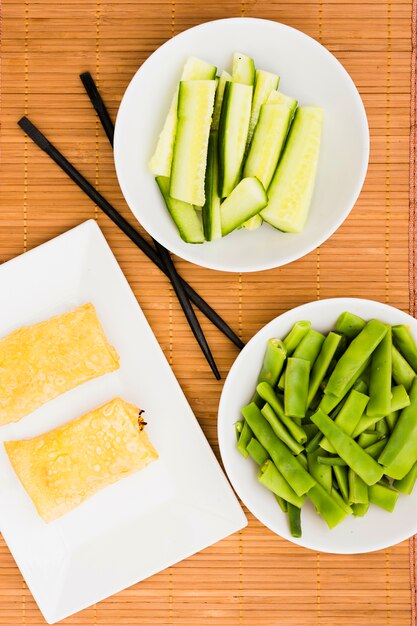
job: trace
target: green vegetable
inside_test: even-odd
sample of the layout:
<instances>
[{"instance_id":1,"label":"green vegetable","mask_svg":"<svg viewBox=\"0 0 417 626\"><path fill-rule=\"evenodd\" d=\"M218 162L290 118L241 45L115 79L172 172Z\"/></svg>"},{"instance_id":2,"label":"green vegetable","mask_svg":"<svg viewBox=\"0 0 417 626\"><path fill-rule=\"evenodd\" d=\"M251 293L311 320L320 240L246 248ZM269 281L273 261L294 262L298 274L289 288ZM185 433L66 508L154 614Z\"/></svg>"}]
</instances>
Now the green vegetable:
<instances>
[{"instance_id":1,"label":"green vegetable","mask_svg":"<svg viewBox=\"0 0 417 626\"><path fill-rule=\"evenodd\" d=\"M304 450L304 447L295 440L285 427L281 421L268 403L267 403L262 407L261 411L263 415L268 422L279 439L285 443L293 453L293 454L297 455Z\"/></svg>"},{"instance_id":2,"label":"green vegetable","mask_svg":"<svg viewBox=\"0 0 417 626\"><path fill-rule=\"evenodd\" d=\"M249 442L246 449L249 454L254 461L260 466L264 464L269 457L268 453L265 449L256 439L252 437Z\"/></svg>"},{"instance_id":3,"label":"green vegetable","mask_svg":"<svg viewBox=\"0 0 417 626\"><path fill-rule=\"evenodd\" d=\"M287 352L287 356L291 356L301 341L311 328L311 322L307 321L297 321L294 325L288 335L284 338L283 342Z\"/></svg>"},{"instance_id":4,"label":"green vegetable","mask_svg":"<svg viewBox=\"0 0 417 626\"><path fill-rule=\"evenodd\" d=\"M258 378L258 383L263 382L269 383L272 388L276 386L286 358L286 349L284 344L281 340L273 338L268 340L262 368Z\"/></svg>"},{"instance_id":5,"label":"green vegetable","mask_svg":"<svg viewBox=\"0 0 417 626\"><path fill-rule=\"evenodd\" d=\"M308 443L305 447L306 452L309 453L313 452L319 448L319 445L323 437L321 432L319 431Z\"/></svg>"},{"instance_id":6,"label":"green vegetable","mask_svg":"<svg viewBox=\"0 0 417 626\"><path fill-rule=\"evenodd\" d=\"M382 438L388 436L390 432L390 430L385 419L386 418L383 418L377 422L375 426L375 429L381 439Z\"/></svg>"},{"instance_id":7,"label":"green vegetable","mask_svg":"<svg viewBox=\"0 0 417 626\"><path fill-rule=\"evenodd\" d=\"M387 444L378 460L385 468L384 473L392 478L401 480L411 469L417 459L417 379L414 379L410 392L410 405L402 410L393 432L390 437Z\"/></svg>"},{"instance_id":8,"label":"green vegetable","mask_svg":"<svg viewBox=\"0 0 417 626\"><path fill-rule=\"evenodd\" d=\"M354 338L362 331L366 324L366 322L362 319L356 315L349 312L344 312L338 317L336 324L336 331L343 334L350 339Z\"/></svg>"},{"instance_id":9,"label":"green vegetable","mask_svg":"<svg viewBox=\"0 0 417 626\"><path fill-rule=\"evenodd\" d=\"M369 502L365 504L352 504L352 508L354 516L357 517L362 517L368 512L369 508Z\"/></svg>"},{"instance_id":10,"label":"green vegetable","mask_svg":"<svg viewBox=\"0 0 417 626\"><path fill-rule=\"evenodd\" d=\"M390 412L398 411L410 405L410 401L409 396L404 386L402 385L397 385L391 389L391 401Z\"/></svg>"},{"instance_id":11,"label":"green vegetable","mask_svg":"<svg viewBox=\"0 0 417 626\"><path fill-rule=\"evenodd\" d=\"M358 391L364 390L364 386L366 384L361 378L368 366L370 361L368 358L349 380L342 392L340 397L338 397L332 393L326 393L326 387L325 392L320 402L319 407L324 412L328 414L335 408L353 387Z\"/></svg>"},{"instance_id":12,"label":"green vegetable","mask_svg":"<svg viewBox=\"0 0 417 626\"><path fill-rule=\"evenodd\" d=\"M417 480L417 461L405 476L400 480L394 481L394 487L399 491L405 494L409 495L412 491Z\"/></svg>"},{"instance_id":13,"label":"green vegetable","mask_svg":"<svg viewBox=\"0 0 417 626\"><path fill-rule=\"evenodd\" d=\"M393 431L398 420L400 414L399 410L391 412L389 415L387 415L385 419L391 432Z\"/></svg>"},{"instance_id":14,"label":"green vegetable","mask_svg":"<svg viewBox=\"0 0 417 626\"><path fill-rule=\"evenodd\" d=\"M396 503L398 499L399 493L388 486L382 483L378 483L369 487L369 501L374 504L384 509L389 512L391 512L394 510Z\"/></svg>"},{"instance_id":15,"label":"green vegetable","mask_svg":"<svg viewBox=\"0 0 417 626\"><path fill-rule=\"evenodd\" d=\"M332 470L331 466L320 464L318 460L319 451L317 450L314 452L307 454L308 466L309 472L318 483L320 483L330 494L332 489Z\"/></svg>"},{"instance_id":16,"label":"green vegetable","mask_svg":"<svg viewBox=\"0 0 417 626\"><path fill-rule=\"evenodd\" d=\"M258 383L256 390L260 397L267 403L268 403L295 440L300 444L304 444L307 440L307 437L302 427L297 424L292 418L286 415L281 401L275 393L271 386L267 382Z\"/></svg>"},{"instance_id":17,"label":"green vegetable","mask_svg":"<svg viewBox=\"0 0 417 626\"><path fill-rule=\"evenodd\" d=\"M279 496L275 494L274 493L275 498L283 513L287 513L288 509L288 503L284 499Z\"/></svg>"},{"instance_id":18,"label":"green vegetable","mask_svg":"<svg viewBox=\"0 0 417 626\"><path fill-rule=\"evenodd\" d=\"M219 239L222 235L221 228L221 219L220 206L221 200L218 193L218 181L217 132L211 132L209 139L205 184L205 203L202 209L202 218L205 237L207 241L211 241Z\"/></svg>"},{"instance_id":19,"label":"green vegetable","mask_svg":"<svg viewBox=\"0 0 417 626\"><path fill-rule=\"evenodd\" d=\"M259 212L266 203L267 199L266 193L261 183L255 178L244 178L231 190L227 197L220 206L221 226L222 236L225 236L243 224L248 219Z\"/></svg>"},{"instance_id":20,"label":"green vegetable","mask_svg":"<svg viewBox=\"0 0 417 626\"><path fill-rule=\"evenodd\" d=\"M264 464L261 467L258 476L258 480L266 487L274 493L295 506L301 507L305 501L305 497L300 497L291 487L284 477L271 460L266 460Z\"/></svg>"},{"instance_id":21,"label":"green vegetable","mask_svg":"<svg viewBox=\"0 0 417 626\"><path fill-rule=\"evenodd\" d=\"M302 418L305 417L307 406L307 399L309 384L310 363L304 359L293 357L288 358L285 377L284 402L285 414L289 416Z\"/></svg>"},{"instance_id":22,"label":"green vegetable","mask_svg":"<svg viewBox=\"0 0 417 626\"><path fill-rule=\"evenodd\" d=\"M322 345L320 353L315 361L311 371L307 401L307 405L309 408L326 374L339 345L342 337L334 332L330 332L325 339Z\"/></svg>"},{"instance_id":23,"label":"green vegetable","mask_svg":"<svg viewBox=\"0 0 417 626\"><path fill-rule=\"evenodd\" d=\"M330 528L333 528L345 519L348 515L352 513L352 509L349 507L345 509L335 500L333 496L329 494L323 486L317 483L310 489L307 496L314 505L318 513L322 516L324 520Z\"/></svg>"},{"instance_id":24,"label":"green vegetable","mask_svg":"<svg viewBox=\"0 0 417 626\"><path fill-rule=\"evenodd\" d=\"M240 453L246 458L247 458L249 454L247 448L247 446L252 438L253 434L250 428L246 422L244 422L239 439L237 444L237 448Z\"/></svg>"},{"instance_id":25,"label":"green vegetable","mask_svg":"<svg viewBox=\"0 0 417 626\"><path fill-rule=\"evenodd\" d=\"M288 503L288 517L291 535L292 537L299 538L302 536L301 521L301 508L297 507L290 503Z\"/></svg>"},{"instance_id":26,"label":"green vegetable","mask_svg":"<svg viewBox=\"0 0 417 626\"><path fill-rule=\"evenodd\" d=\"M391 328L387 326L387 331L382 340L376 348L372 356L371 367L370 385L369 390L370 398L366 410L367 415L372 416L385 416L390 412L391 408L392 351L392 347Z\"/></svg>"},{"instance_id":27,"label":"green vegetable","mask_svg":"<svg viewBox=\"0 0 417 626\"><path fill-rule=\"evenodd\" d=\"M172 198L169 191L170 185L170 179L159 175L155 180L160 190L169 213L177 228L182 239L189 243L202 243L205 239L203 229L199 218L196 211L192 205Z\"/></svg>"},{"instance_id":28,"label":"green vegetable","mask_svg":"<svg viewBox=\"0 0 417 626\"><path fill-rule=\"evenodd\" d=\"M413 369L415 371L417 371L417 347L409 327L404 325L397 325L392 327L393 340L400 352L405 358Z\"/></svg>"},{"instance_id":29,"label":"green vegetable","mask_svg":"<svg viewBox=\"0 0 417 626\"><path fill-rule=\"evenodd\" d=\"M214 106L212 121L212 131L218 131L222 105L225 87L227 82L232 80L232 76L227 72L223 70L220 75L217 87Z\"/></svg>"},{"instance_id":30,"label":"green vegetable","mask_svg":"<svg viewBox=\"0 0 417 626\"><path fill-rule=\"evenodd\" d=\"M239 421L235 423L235 428L236 438L238 442L243 428L243 421Z\"/></svg>"},{"instance_id":31,"label":"green vegetable","mask_svg":"<svg viewBox=\"0 0 417 626\"><path fill-rule=\"evenodd\" d=\"M411 388L413 382L416 376L415 372L409 364L395 347L396 346L392 346L392 374L393 378L398 385L403 385L408 393Z\"/></svg>"},{"instance_id":32,"label":"green vegetable","mask_svg":"<svg viewBox=\"0 0 417 626\"><path fill-rule=\"evenodd\" d=\"M380 437L379 433L375 432L371 432L365 431L359 436L358 441L357 439L359 445L363 448L365 448L373 444L378 441Z\"/></svg>"},{"instance_id":33,"label":"green vegetable","mask_svg":"<svg viewBox=\"0 0 417 626\"><path fill-rule=\"evenodd\" d=\"M347 504L349 499L348 474L348 468L345 466L336 465L332 467L336 480L338 486L340 490L343 499Z\"/></svg>"},{"instance_id":34,"label":"green vegetable","mask_svg":"<svg viewBox=\"0 0 417 626\"><path fill-rule=\"evenodd\" d=\"M301 340L294 351L292 355L295 358L302 359L308 361L311 369L315 361L318 356L325 338L322 334L314 330L310 329ZM285 370L281 375L278 385L279 388L283 390L285 385Z\"/></svg>"},{"instance_id":35,"label":"green vegetable","mask_svg":"<svg viewBox=\"0 0 417 626\"><path fill-rule=\"evenodd\" d=\"M234 82L241 83L245 85L253 85L255 81L255 67L254 60L246 55L237 52L233 54L232 71L232 79Z\"/></svg>"},{"instance_id":36,"label":"green vegetable","mask_svg":"<svg viewBox=\"0 0 417 626\"><path fill-rule=\"evenodd\" d=\"M366 504L369 502L368 491L368 487L362 479L349 467L348 473L349 495L349 504Z\"/></svg>"},{"instance_id":37,"label":"green vegetable","mask_svg":"<svg viewBox=\"0 0 417 626\"><path fill-rule=\"evenodd\" d=\"M370 320L356 338L352 340L346 351L339 360L330 378L325 390L325 394L332 394L337 397L341 398L347 386L358 372L362 366L366 363L373 352L385 335L387 331L387 326L378 320Z\"/></svg>"},{"instance_id":38,"label":"green vegetable","mask_svg":"<svg viewBox=\"0 0 417 626\"><path fill-rule=\"evenodd\" d=\"M349 436L325 414L320 409L310 418L327 438L340 457L344 459L347 463L364 481L368 485L372 485L380 480L384 472L383 468L370 456Z\"/></svg>"},{"instance_id":39,"label":"green vegetable","mask_svg":"<svg viewBox=\"0 0 417 626\"><path fill-rule=\"evenodd\" d=\"M346 462L342 459L340 457L334 456L329 456L327 457L318 455L317 459L318 463L323 465L334 466L346 466Z\"/></svg>"},{"instance_id":40,"label":"green vegetable","mask_svg":"<svg viewBox=\"0 0 417 626\"><path fill-rule=\"evenodd\" d=\"M277 89L279 84L279 76L275 74L262 70L256 70L255 75L254 90L248 136L247 141L247 146L249 146L258 123L260 115L261 108L267 101L272 91Z\"/></svg>"},{"instance_id":41,"label":"green vegetable","mask_svg":"<svg viewBox=\"0 0 417 626\"><path fill-rule=\"evenodd\" d=\"M386 445L386 440L383 439L376 442L365 448L365 452L371 456L372 458L377 459Z\"/></svg>"},{"instance_id":42,"label":"green vegetable","mask_svg":"<svg viewBox=\"0 0 417 626\"><path fill-rule=\"evenodd\" d=\"M289 448L277 437L257 406L253 402L242 409L242 413L259 442L264 446L277 468L281 472L285 479L299 497L308 492L315 483L314 479L311 477L292 454ZM283 494L277 493L283 497L288 500Z\"/></svg>"},{"instance_id":43,"label":"green vegetable","mask_svg":"<svg viewBox=\"0 0 417 626\"><path fill-rule=\"evenodd\" d=\"M349 395L345 403L335 419L335 423L348 435L352 435L359 422L368 403L369 397L357 391L352 390ZM334 449L325 437L320 443L320 447L329 452L335 453Z\"/></svg>"}]
</instances>

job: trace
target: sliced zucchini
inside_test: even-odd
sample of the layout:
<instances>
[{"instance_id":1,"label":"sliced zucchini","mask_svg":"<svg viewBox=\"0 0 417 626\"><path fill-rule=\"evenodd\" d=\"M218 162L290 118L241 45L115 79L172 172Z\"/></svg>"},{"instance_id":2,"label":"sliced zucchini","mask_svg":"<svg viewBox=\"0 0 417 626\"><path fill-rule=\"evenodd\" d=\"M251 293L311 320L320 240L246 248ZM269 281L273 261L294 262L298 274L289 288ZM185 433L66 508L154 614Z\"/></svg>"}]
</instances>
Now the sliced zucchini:
<instances>
[{"instance_id":1,"label":"sliced zucchini","mask_svg":"<svg viewBox=\"0 0 417 626\"><path fill-rule=\"evenodd\" d=\"M243 176L256 176L267 190L271 181L278 163L293 116L293 111L285 104L264 104L261 108L259 118L244 167Z\"/></svg>"},{"instance_id":2,"label":"sliced zucchini","mask_svg":"<svg viewBox=\"0 0 417 626\"><path fill-rule=\"evenodd\" d=\"M177 118L177 129L175 138L170 183L170 195L175 199L199 206L203 206L205 201L205 192L204 187L208 145L214 102L216 86L216 80L189 80L191 81L180 81Z\"/></svg>"},{"instance_id":3,"label":"sliced zucchini","mask_svg":"<svg viewBox=\"0 0 417 626\"><path fill-rule=\"evenodd\" d=\"M255 79L254 91L252 105L251 116L247 141L247 146L249 146L253 136L259 117L261 106L266 103L272 91L278 89L279 80L279 76L275 74L262 70L256 70Z\"/></svg>"},{"instance_id":4,"label":"sliced zucchini","mask_svg":"<svg viewBox=\"0 0 417 626\"><path fill-rule=\"evenodd\" d=\"M239 53L235 53L233 57L232 72L232 78L233 82L241 83L247 85L253 85L255 80L255 67L253 59L243 54Z\"/></svg>"},{"instance_id":5,"label":"sliced zucchini","mask_svg":"<svg viewBox=\"0 0 417 626\"><path fill-rule=\"evenodd\" d=\"M250 119L253 87L248 85L227 81L225 89L220 121L218 147L219 151L219 195L223 198L228 196L240 181Z\"/></svg>"},{"instance_id":6,"label":"sliced zucchini","mask_svg":"<svg viewBox=\"0 0 417 626\"><path fill-rule=\"evenodd\" d=\"M295 99L282 93L275 90L272 90L267 100L267 104L286 104L287 106L295 111L298 103Z\"/></svg>"},{"instance_id":7,"label":"sliced zucchini","mask_svg":"<svg viewBox=\"0 0 417 626\"><path fill-rule=\"evenodd\" d=\"M172 198L169 194L170 183L169 178L161 176L157 176L156 181L163 197L167 208L177 228L182 239L188 243L201 243L205 240L201 222L193 206L184 202Z\"/></svg>"},{"instance_id":8,"label":"sliced zucchini","mask_svg":"<svg viewBox=\"0 0 417 626\"><path fill-rule=\"evenodd\" d=\"M267 206L261 213L262 218L276 228L286 232L301 232L306 222L313 192L318 162L323 119L323 110L318 107L298 107L283 154L268 190L269 201Z\"/></svg>"},{"instance_id":9,"label":"sliced zucchini","mask_svg":"<svg viewBox=\"0 0 417 626\"><path fill-rule=\"evenodd\" d=\"M225 87L227 82L232 80L231 76L228 72L222 71L221 75L220 75L216 92L212 123L212 130L215 131L219 128L220 117L223 99Z\"/></svg>"},{"instance_id":10,"label":"sliced zucchini","mask_svg":"<svg viewBox=\"0 0 417 626\"><path fill-rule=\"evenodd\" d=\"M154 176L170 176L174 142L177 122L178 86L173 96L167 116L165 120L163 128L159 136L155 152L151 158L149 163L149 167ZM215 78L217 68L195 57L190 57L186 62L182 73L181 80L210 80Z\"/></svg>"},{"instance_id":11,"label":"sliced zucchini","mask_svg":"<svg viewBox=\"0 0 417 626\"><path fill-rule=\"evenodd\" d=\"M220 204L221 200L218 194L218 166L217 143L217 132L212 131L210 135L208 151L205 184L205 193L206 199L202 211L203 227L206 240L211 241L221 238L222 234L221 229Z\"/></svg>"},{"instance_id":12,"label":"sliced zucchini","mask_svg":"<svg viewBox=\"0 0 417 626\"><path fill-rule=\"evenodd\" d=\"M240 226L245 222L258 213L266 206L268 199L264 188L258 179L251 177L242 179L229 196L225 199L220 208L221 214L221 219L222 235L225 236Z\"/></svg>"}]
</instances>

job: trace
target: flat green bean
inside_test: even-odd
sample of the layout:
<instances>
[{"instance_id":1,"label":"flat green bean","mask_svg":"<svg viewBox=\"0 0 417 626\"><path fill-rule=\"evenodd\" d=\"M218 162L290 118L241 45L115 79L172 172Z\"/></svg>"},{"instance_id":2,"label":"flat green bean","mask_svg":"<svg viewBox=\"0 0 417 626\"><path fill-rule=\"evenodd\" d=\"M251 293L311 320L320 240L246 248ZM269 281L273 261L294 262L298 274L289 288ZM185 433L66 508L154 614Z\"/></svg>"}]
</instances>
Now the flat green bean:
<instances>
[{"instance_id":1,"label":"flat green bean","mask_svg":"<svg viewBox=\"0 0 417 626\"><path fill-rule=\"evenodd\" d=\"M391 401L390 412L398 411L410 405L410 399L408 393L403 385L397 385L391 389Z\"/></svg>"},{"instance_id":2,"label":"flat green bean","mask_svg":"<svg viewBox=\"0 0 417 626\"><path fill-rule=\"evenodd\" d=\"M235 426L236 441L238 442L243 428L243 421L240 421L236 422L234 426Z\"/></svg>"},{"instance_id":3,"label":"flat green bean","mask_svg":"<svg viewBox=\"0 0 417 626\"><path fill-rule=\"evenodd\" d=\"M365 431L360 435L358 439L358 443L362 448L366 448L376 442L380 439L380 437L379 433L375 432L369 432Z\"/></svg>"},{"instance_id":4,"label":"flat green bean","mask_svg":"<svg viewBox=\"0 0 417 626\"><path fill-rule=\"evenodd\" d=\"M285 427L271 407L267 402L261 409L262 414L268 422L279 439L284 442L293 453L297 455L304 450L304 447L296 441Z\"/></svg>"},{"instance_id":5,"label":"flat green bean","mask_svg":"<svg viewBox=\"0 0 417 626\"><path fill-rule=\"evenodd\" d=\"M291 356L296 348L300 342L311 328L311 321L297 321L294 325L288 335L283 339L284 346L287 352L287 356Z\"/></svg>"},{"instance_id":6,"label":"flat green bean","mask_svg":"<svg viewBox=\"0 0 417 626\"><path fill-rule=\"evenodd\" d=\"M369 502L365 504L352 504L352 508L354 516L357 517L362 517L368 512L369 508Z\"/></svg>"},{"instance_id":7,"label":"flat green bean","mask_svg":"<svg viewBox=\"0 0 417 626\"><path fill-rule=\"evenodd\" d=\"M311 370L307 401L307 405L309 408L328 370L342 338L338 333L330 332L325 339L323 343L319 354Z\"/></svg>"},{"instance_id":8,"label":"flat green bean","mask_svg":"<svg viewBox=\"0 0 417 626\"><path fill-rule=\"evenodd\" d=\"M246 458L247 458L249 454L247 450L247 446L253 435L253 434L249 426L246 422L243 422L241 433L239 439L237 443L237 448L240 453Z\"/></svg>"},{"instance_id":9,"label":"flat green bean","mask_svg":"<svg viewBox=\"0 0 417 626\"><path fill-rule=\"evenodd\" d=\"M348 481L348 469L346 466L334 465L333 470L336 480L338 486L342 497L345 502L348 503L349 494Z\"/></svg>"},{"instance_id":10,"label":"flat green bean","mask_svg":"<svg viewBox=\"0 0 417 626\"><path fill-rule=\"evenodd\" d=\"M353 339L362 331L366 324L366 322L355 314L348 312L343 312L338 318L336 324L336 331L341 333L347 337Z\"/></svg>"},{"instance_id":11,"label":"flat green bean","mask_svg":"<svg viewBox=\"0 0 417 626\"><path fill-rule=\"evenodd\" d=\"M268 403L295 440L302 445L307 441L307 437L302 427L285 414L283 405L280 399L277 395L272 387L266 382L258 383L257 392L263 399L267 403Z\"/></svg>"},{"instance_id":12,"label":"flat green bean","mask_svg":"<svg viewBox=\"0 0 417 626\"><path fill-rule=\"evenodd\" d=\"M390 430L385 418L383 418L377 422L375 426L375 429L377 433L378 433L380 437L385 437L389 435L390 431Z\"/></svg>"},{"instance_id":13,"label":"flat green bean","mask_svg":"<svg viewBox=\"0 0 417 626\"><path fill-rule=\"evenodd\" d=\"M268 341L261 371L258 378L258 382L268 382L273 387L275 387L277 383L283 367L286 356L286 351L284 343L280 340L275 338L268 339Z\"/></svg>"},{"instance_id":14,"label":"flat green bean","mask_svg":"<svg viewBox=\"0 0 417 626\"><path fill-rule=\"evenodd\" d=\"M336 417L334 421L346 434L351 435L359 423L369 400L369 396L361 393L352 389L346 401L341 410ZM334 449L326 438L323 438L320 444L321 448L329 452L334 453Z\"/></svg>"},{"instance_id":15,"label":"flat green bean","mask_svg":"<svg viewBox=\"0 0 417 626\"><path fill-rule=\"evenodd\" d=\"M276 500L283 513L287 513L288 509L288 504L286 500L275 494L274 495Z\"/></svg>"},{"instance_id":16,"label":"flat green bean","mask_svg":"<svg viewBox=\"0 0 417 626\"><path fill-rule=\"evenodd\" d=\"M331 375L325 390L325 394L332 394L338 397L342 397L346 387L361 368L368 360L387 332L387 326L378 320L373 319L369 321L363 329L351 343L339 360L334 370Z\"/></svg>"},{"instance_id":17,"label":"flat green bean","mask_svg":"<svg viewBox=\"0 0 417 626\"><path fill-rule=\"evenodd\" d=\"M319 431L308 443L305 447L306 452L309 453L313 452L319 448L320 441L322 440L323 436L321 432Z\"/></svg>"},{"instance_id":18,"label":"flat green bean","mask_svg":"<svg viewBox=\"0 0 417 626\"><path fill-rule=\"evenodd\" d=\"M318 429L314 424L310 423L311 424L304 424L303 427L307 437L307 441L309 441L317 434L318 430Z\"/></svg>"},{"instance_id":19,"label":"flat green bean","mask_svg":"<svg viewBox=\"0 0 417 626\"><path fill-rule=\"evenodd\" d=\"M285 377L284 400L284 409L287 416L299 418L304 418L307 410L307 400L309 384L310 363L306 360L294 357L288 358Z\"/></svg>"},{"instance_id":20,"label":"flat green bean","mask_svg":"<svg viewBox=\"0 0 417 626\"><path fill-rule=\"evenodd\" d=\"M391 432L393 431L398 420L400 414L399 410L391 412L388 416L387 414L386 418L385 418Z\"/></svg>"},{"instance_id":21,"label":"flat green bean","mask_svg":"<svg viewBox=\"0 0 417 626\"><path fill-rule=\"evenodd\" d=\"M301 521L301 509L298 507L296 507L290 503L288 503L288 516L290 531L292 537L299 538L302 536Z\"/></svg>"},{"instance_id":22,"label":"flat green bean","mask_svg":"<svg viewBox=\"0 0 417 626\"><path fill-rule=\"evenodd\" d=\"M308 463L306 455L305 456L304 452L302 452L296 456L297 459L303 467L304 469L308 471Z\"/></svg>"},{"instance_id":23,"label":"flat green bean","mask_svg":"<svg viewBox=\"0 0 417 626\"><path fill-rule=\"evenodd\" d=\"M326 490L323 486L317 483L310 489L307 496L314 505L317 511L322 517L330 529L333 528L345 519L348 515L352 513L352 510L349 506L346 511Z\"/></svg>"},{"instance_id":24,"label":"flat green bean","mask_svg":"<svg viewBox=\"0 0 417 626\"><path fill-rule=\"evenodd\" d=\"M372 355L369 391L370 398L366 410L367 416L385 416L391 411L391 399L392 395L391 391L392 369L392 344L391 327L388 326L386 333Z\"/></svg>"},{"instance_id":25,"label":"flat green bean","mask_svg":"<svg viewBox=\"0 0 417 626\"><path fill-rule=\"evenodd\" d=\"M343 399L353 387L358 391L364 393L368 390L364 388L365 382L359 378L364 374L364 373L369 364L370 360L369 358L350 379L343 390L341 396L339 397L331 393L325 393L323 396L318 408L319 408L328 415Z\"/></svg>"},{"instance_id":26,"label":"flat green bean","mask_svg":"<svg viewBox=\"0 0 417 626\"><path fill-rule=\"evenodd\" d=\"M324 335L310 328L292 354L293 357L308 361L311 369L315 361L318 356L325 338ZM278 385L279 389L283 390L285 386L285 377L286 369L281 375Z\"/></svg>"},{"instance_id":27,"label":"flat green bean","mask_svg":"<svg viewBox=\"0 0 417 626\"><path fill-rule=\"evenodd\" d=\"M411 388L413 382L416 376L415 372L406 360L396 348L395 346L392 346L392 375L395 382L399 385L403 385L408 393Z\"/></svg>"},{"instance_id":28,"label":"flat green bean","mask_svg":"<svg viewBox=\"0 0 417 626\"><path fill-rule=\"evenodd\" d=\"M417 461L405 476L400 480L394 481L394 487L399 491L405 494L409 495L412 491L417 480Z\"/></svg>"},{"instance_id":29,"label":"flat green bean","mask_svg":"<svg viewBox=\"0 0 417 626\"><path fill-rule=\"evenodd\" d=\"M339 456L345 460L348 466L352 468L364 481L368 485L372 485L380 480L384 472L383 468L368 454L364 451L354 439L348 435L322 411L318 410L311 418L321 431L327 438Z\"/></svg>"},{"instance_id":30,"label":"flat green bean","mask_svg":"<svg viewBox=\"0 0 417 626\"><path fill-rule=\"evenodd\" d=\"M257 406L253 402L242 409L242 413L258 440L265 448L278 469L295 492L300 496L304 495L315 483L314 479L310 476L293 455L288 447L277 437ZM286 499L283 494L277 494Z\"/></svg>"},{"instance_id":31,"label":"flat green bean","mask_svg":"<svg viewBox=\"0 0 417 626\"><path fill-rule=\"evenodd\" d=\"M318 455L317 459L318 463L323 465L334 466L346 466L346 462L344 460L337 456L329 456L327 457Z\"/></svg>"},{"instance_id":32,"label":"flat green bean","mask_svg":"<svg viewBox=\"0 0 417 626\"><path fill-rule=\"evenodd\" d=\"M327 465L319 464L317 459L319 452L318 450L307 454L308 465L308 469L312 477L326 489L330 493L332 489L332 468Z\"/></svg>"},{"instance_id":33,"label":"flat green bean","mask_svg":"<svg viewBox=\"0 0 417 626\"><path fill-rule=\"evenodd\" d=\"M393 338L394 342L401 353L405 358L413 369L415 371L417 371L417 347L414 339L409 327L404 325L395 325L392 329Z\"/></svg>"},{"instance_id":34,"label":"flat green bean","mask_svg":"<svg viewBox=\"0 0 417 626\"><path fill-rule=\"evenodd\" d=\"M396 503L398 499L399 493L388 486L382 483L378 483L369 487L369 501L374 504L384 509L389 512L391 512L394 510Z\"/></svg>"},{"instance_id":35,"label":"flat green bean","mask_svg":"<svg viewBox=\"0 0 417 626\"><path fill-rule=\"evenodd\" d=\"M252 459L259 465L261 466L269 457L268 453L265 449L256 439L252 437L247 446L247 450Z\"/></svg>"},{"instance_id":36,"label":"flat green bean","mask_svg":"<svg viewBox=\"0 0 417 626\"><path fill-rule=\"evenodd\" d=\"M348 473L349 495L349 504L367 504L369 501L368 491L368 487L362 479L349 467Z\"/></svg>"},{"instance_id":37,"label":"flat green bean","mask_svg":"<svg viewBox=\"0 0 417 626\"><path fill-rule=\"evenodd\" d=\"M403 409L387 444L378 460L381 464L385 466L385 474L395 479L401 480L410 470L417 460L417 421L416 417L417 407L417 379L414 379L410 392L410 405Z\"/></svg>"},{"instance_id":38,"label":"flat green bean","mask_svg":"<svg viewBox=\"0 0 417 626\"><path fill-rule=\"evenodd\" d=\"M384 418L380 416L374 417L370 417L364 414L359 421L353 433L352 432L352 437L355 439L361 434L365 431L370 429L372 427L379 421Z\"/></svg>"},{"instance_id":39,"label":"flat green bean","mask_svg":"<svg viewBox=\"0 0 417 626\"><path fill-rule=\"evenodd\" d=\"M258 480L271 491L293 505L301 508L305 500L305 496L301 497L294 491L285 479L281 472L277 468L273 462L269 458L261 467L258 476Z\"/></svg>"},{"instance_id":40,"label":"flat green bean","mask_svg":"<svg viewBox=\"0 0 417 626\"><path fill-rule=\"evenodd\" d=\"M371 456L372 458L377 459L386 445L387 441L386 439L382 439L378 441L365 448L365 452Z\"/></svg>"}]
</instances>

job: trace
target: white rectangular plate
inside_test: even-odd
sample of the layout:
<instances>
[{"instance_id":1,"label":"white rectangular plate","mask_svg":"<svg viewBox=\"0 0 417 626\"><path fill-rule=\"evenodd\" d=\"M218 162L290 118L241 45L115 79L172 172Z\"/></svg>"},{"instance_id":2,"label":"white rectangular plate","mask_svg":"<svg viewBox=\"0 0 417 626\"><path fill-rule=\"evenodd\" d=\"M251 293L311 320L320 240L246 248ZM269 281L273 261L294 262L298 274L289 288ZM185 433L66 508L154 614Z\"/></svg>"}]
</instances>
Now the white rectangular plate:
<instances>
[{"instance_id":1,"label":"white rectangular plate","mask_svg":"<svg viewBox=\"0 0 417 626\"><path fill-rule=\"evenodd\" d=\"M0 288L2 307L0 322L0 337L23 325L37 322L87 302L93 303L109 340L119 353L121 366L118 371L89 382L51 401L19 422L0 428L0 529L46 621L54 623L167 567L218 541L245 526L247 521L164 356L146 319L98 226L91 220L61 236L3 265L0 269ZM32 437L56 427L106 402L118 395L145 409L148 433L160 456L159 460L145 469L105 489L65 516L49 524L43 522L12 469L2 443L6 440Z\"/></svg>"}]
</instances>

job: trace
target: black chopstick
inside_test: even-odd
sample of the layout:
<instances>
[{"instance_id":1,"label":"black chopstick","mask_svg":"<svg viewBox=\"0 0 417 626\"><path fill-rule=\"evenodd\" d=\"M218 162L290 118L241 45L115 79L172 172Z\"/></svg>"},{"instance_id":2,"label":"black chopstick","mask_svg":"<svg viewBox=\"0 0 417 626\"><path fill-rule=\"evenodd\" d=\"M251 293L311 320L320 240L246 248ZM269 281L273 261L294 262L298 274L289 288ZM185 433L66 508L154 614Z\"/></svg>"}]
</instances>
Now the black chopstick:
<instances>
[{"instance_id":1,"label":"black chopstick","mask_svg":"<svg viewBox=\"0 0 417 626\"><path fill-rule=\"evenodd\" d=\"M166 276L167 269L153 247L144 238L77 170L49 141L25 115L18 121L18 125L24 130L34 143L46 153L84 192L142 251ZM241 340L220 316L182 277L182 283L189 298L212 322L226 336L241 350L245 345Z\"/></svg>"},{"instance_id":2,"label":"black chopstick","mask_svg":"<svg viewBox=\"0 0 417 626\"><path fill-rule=\"evenodd\" d=\"M188 297L181 282L173 261L168 250L153 238L155 248L167 270L167 274L170 280L188 323L205 357L217 379L221 378L203 331ZM113 147L114 132L114 126L104 102L99 92L92 75L88 72L84 72L79 76L82 82L92 104L97 113L104 130L109 140L110 145Z\"/></svg>"}]
</instances>

